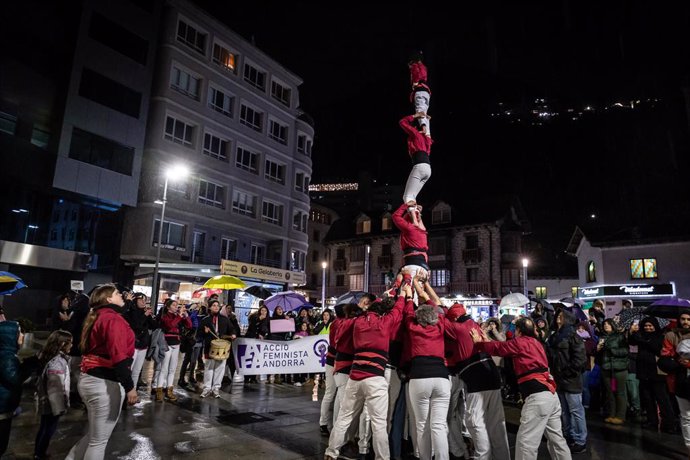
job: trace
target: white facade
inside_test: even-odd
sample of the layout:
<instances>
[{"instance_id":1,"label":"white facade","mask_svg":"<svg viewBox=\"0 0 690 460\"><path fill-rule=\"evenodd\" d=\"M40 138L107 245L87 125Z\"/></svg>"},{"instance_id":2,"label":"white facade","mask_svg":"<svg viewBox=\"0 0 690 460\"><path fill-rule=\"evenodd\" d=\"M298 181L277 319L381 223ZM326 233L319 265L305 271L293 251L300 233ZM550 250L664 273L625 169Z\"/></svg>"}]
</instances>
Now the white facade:
<instances>
[{"instance_id":1,"label":"white facade","mask_svg":"<svg viewBox=\"0 0 690 460\"><path fill-rule=\"evenodd\" d=\"M575 277L556 277L554 276L530 278L528 270L527 283L528 290L535 298L560 299L566 297L577 297L577 289L580 285L579 279Z\"/></svg>"}]
</instances>

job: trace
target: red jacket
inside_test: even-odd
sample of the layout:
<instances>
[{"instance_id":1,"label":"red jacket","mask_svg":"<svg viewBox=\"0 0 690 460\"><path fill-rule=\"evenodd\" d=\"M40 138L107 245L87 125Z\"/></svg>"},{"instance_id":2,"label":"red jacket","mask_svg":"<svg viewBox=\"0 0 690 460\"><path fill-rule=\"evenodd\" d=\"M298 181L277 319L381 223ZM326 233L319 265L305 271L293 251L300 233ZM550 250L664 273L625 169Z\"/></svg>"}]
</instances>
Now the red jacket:
<instances>
[{"instance_id":1,"label":"red jacket","mask_svg":"<svg viewBox=\"0 0 690 460\"><path fill-rule=\"evenodd\" d=\"M336 318L331 324L329 328L329 345L327 351L326 360L326 364L333 366L335 358L337 352L336 343L336 335L342 321L342 318Z\"/></svg>"},{"instance_id":2,"label":"red jacket","mask_svg":"<svg viewBox=\"0 0 690 460\"><path fill-rule=\"evenodd\" d=\"M354 324L354 318L350 319L341 319L335 338L335 345L336 351L334 368L334 372L349 374L351 369L355 353L353 332Z\"/></svg>"},{"instance_id":3,"label":"red jacket","mask_svg":"<svg viewBox=\"0 0 690 460\"><path fill-rule=\"evenodd\" d=\"M417 129L414 124L414 117L412 114L401 119L399 123L401 127L406 133L408 135L407 142L408 153L411 157L415 153L420 151L430 155L431 146L433 142L433 140Z\"/></svg>"},{"instance_id":4,"label":"red jacket","mask_svg":"<svg viewBox=\"0 0 690 460\"><path fill-rule=\"evenodd\" d=\"M410 379L425 378L432 378L436 377L447 378L449 373L444 359L445 349L444 345L445 329L445 324L441 319L434 325L421 326L418 322L417 324L413 301L406 304L404 311L404 321L408 335L409 347L410 368L409 375Z\"/></svg>"},{"instance_id":5,"label":"red jacket","mask_svg":"<svg viewBox=\"0 0 690 460\"><path fill-rule=\"evenodd\" d=\"M355 355L350 375L351 380L362 380L370 377L383 376L388 360L389 343L394 337L401 322L403 305L405 301L404 297L399 296L394 307L389 313L382 315L368 311L354 320L353 332L354 340Z\"/></svg>"},{"instance_id":6,"label":"red jacket","mask_svg":"<svg viewBox=\"0 0 690 460\"><path fill-rule=\"evenodd\" d=\"M404 202L392 215L392 219L397 228L401 231L400 244L403 254L407 248L415 248L425 252L428 250L427 236L427 232L421 229L405 219L404 215L407 210L407 206Z\"/></svg>"},{"instance_id":7,"label":"red jacket","mask_svg":"<svg viewBox=\"0 0 690 460\"><path fill-rule=\"evenodd\" d=\"M427 83L428 75L427 69L424 63L418 61L409 65L410 75L410 81L413 87L418 83L421 82Z\"/></svg>"},{"instance_id":8,"label":"red jacket","mask_svg":"<svg viewBox=\"0 0 690 460\"><path fill-rule=\"evenodd\" d=\"M192 323L190 317L183 318L177 314L168 312L166 312L161 316L160 323L161 328L163 331L167 342L172 345L180 344L180 323L183 323L187 328L192 329Z\"/></svg>"}]
</instances>

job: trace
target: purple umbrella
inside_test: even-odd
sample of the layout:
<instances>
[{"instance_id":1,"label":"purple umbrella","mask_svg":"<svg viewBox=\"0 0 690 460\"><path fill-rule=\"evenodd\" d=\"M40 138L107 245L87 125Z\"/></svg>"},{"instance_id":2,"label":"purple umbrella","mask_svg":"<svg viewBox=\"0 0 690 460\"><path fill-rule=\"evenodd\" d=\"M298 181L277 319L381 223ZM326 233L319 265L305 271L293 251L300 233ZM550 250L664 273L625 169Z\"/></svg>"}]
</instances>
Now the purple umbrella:
<instances>
[{"instance_id":1,"label":"purple umbrella","mask_svg":"<svg viewBox=\"0 0 690 460\"><path fill-rule=\"evenodd\" d=\"M287 312L299 307L307 303L305 298L301 295L293 291L286 291L274 295L264 300L264 305L272 312L275 308L279 306L283 308L284 312Z\"/></svg>"},{"instance_id":2,"label":"purple umbrella","mask_svg":"<svg viewBox=\"0 0 690 460\"><path fill-rule=\"evenodd\" d=\"M679 298L675 296L670 297L659 300L650 305L644 312L644 314L663 318L667 318L674 319L679 317L681 313L686 313L690 314L690 300Z\"/></svg>"}]
</instances>

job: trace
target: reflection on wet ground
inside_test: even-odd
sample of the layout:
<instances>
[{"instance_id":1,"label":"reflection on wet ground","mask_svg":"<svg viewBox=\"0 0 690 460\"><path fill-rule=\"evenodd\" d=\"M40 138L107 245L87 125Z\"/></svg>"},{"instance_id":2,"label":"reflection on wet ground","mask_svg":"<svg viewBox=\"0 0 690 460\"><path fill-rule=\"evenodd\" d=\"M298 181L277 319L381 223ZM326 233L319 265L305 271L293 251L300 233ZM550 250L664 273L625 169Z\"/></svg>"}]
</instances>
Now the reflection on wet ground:
<instances>
[{"instance_id":1,"label":"reflection on wet ground","mask_svg":"<svg viewBox=\"0 0 690 460\"><path fill-rule=\"evenodd\" d=\"M142 402L122 413L108 445L106 458L119 460L178 459L190 458L207 460L224 459L270 459L280 460L321 459L328 440L319 434L318 422L320 403L311 401L312 386L298 387L287 385L253 384L246 387L239 381L230 386L224 386L221 399L210 398L200 399L198 395L182 390L177 391L179 398L177 403L152 403L148 395L141 391ZM574 456L575 459L650 459L686 459L681 436L656 433L633 426L605 426L598 417L593 416L588 419L590 438L588 453ZM38 425L38 417L31 411L34 402L26 390L22 404L26 411L14 420L9 452L3 459L33 459L33 441ZM86 419L83 411L73 410L61 420L50 450L55 459L63 458L70 448L83 434L86 428ZM514 446L520 409L506 405L506 417L511 445ZM540 450L539 460L549 458L544 443Z\"/></svg>"}]
</instances>

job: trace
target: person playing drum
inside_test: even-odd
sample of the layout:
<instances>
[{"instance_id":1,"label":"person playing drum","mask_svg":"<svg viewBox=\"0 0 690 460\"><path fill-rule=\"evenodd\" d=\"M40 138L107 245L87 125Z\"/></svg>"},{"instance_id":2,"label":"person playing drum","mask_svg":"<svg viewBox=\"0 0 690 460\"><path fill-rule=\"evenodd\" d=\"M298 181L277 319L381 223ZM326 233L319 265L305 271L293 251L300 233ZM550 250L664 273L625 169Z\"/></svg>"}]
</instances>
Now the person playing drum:
<instances>
[{"instance_id":1,"label":"person playing drum","mask_svg":"<svg viewBox=\"0 0 690 460\"><path fill-rule=\"evenodd\" d=\"M215 350L211 353L212 346L217 347L221 345L229 348L230 342L221 339L227 339L234 340L238 332L234 328L227 317L219 314L220 310L220 302L217 300L212 300L208 306L209 316L203 319L201 324L204 334L204 351L205 363L203 387L201 398L204 398L212 394L216 398L220 398L219 391L225 371L227 357L228 353L221 350ZM221 351L217 355L215 351Z\"/></svg>"}]
</instances>

